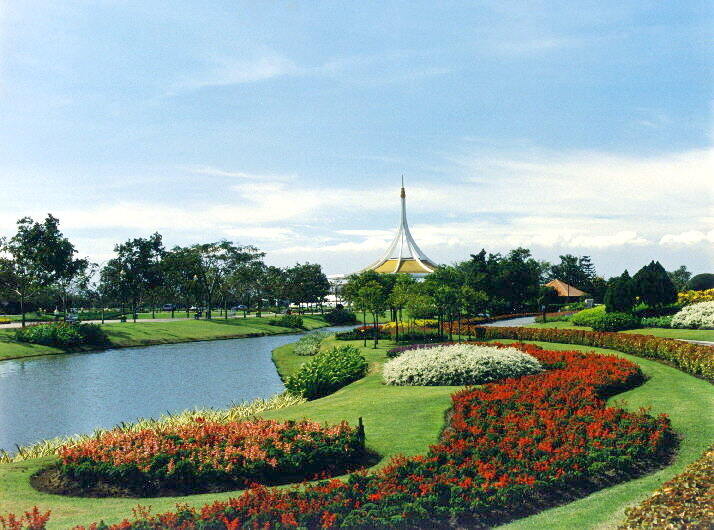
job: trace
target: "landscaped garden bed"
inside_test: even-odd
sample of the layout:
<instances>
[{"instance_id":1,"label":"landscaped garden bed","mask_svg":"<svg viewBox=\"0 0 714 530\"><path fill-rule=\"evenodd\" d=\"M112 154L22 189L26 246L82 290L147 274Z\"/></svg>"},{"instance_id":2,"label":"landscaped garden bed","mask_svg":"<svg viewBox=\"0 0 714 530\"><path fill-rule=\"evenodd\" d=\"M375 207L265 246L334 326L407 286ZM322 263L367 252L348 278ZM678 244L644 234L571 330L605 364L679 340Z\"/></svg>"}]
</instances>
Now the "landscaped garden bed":
<instances>
[{"instance_id":1,"label":"landscaped garden bed","mask_svg":"<svg viewBox=\"0 0 714 530\"><path fill-rule=\"evenodd\" d=\"M364 463L366 453L362 428L352 428L344 422L333 426L324 426L308 420L280 422L269 420L233 422L211 422L197 417L192 423L159 429L132 431L115 430L106 432L95 438L58 449L59 463L33 476L31 482L35 488L52 493L80 496L162 496L231 490L255 484L273 484L293 482L317 476L328 476L355 469Z\"/></svg>"},{"instance_id":2,"label":"landscaped garden bed","mask_svg":"<svg viewBox=\"0 0 714 530\"><path fill-rule=\"evenodd\" d=\"M636 364L614 356L568 351L547 351L532 345L515 346L551 369L544 372L461 391L453 395L453 409L439 443L431 447L426 455L408 458L397 457L378 472L353 474L346 481L336 480L285 490L252 488L238 498L216 502L199 510L184 506L175 512L161 515L139 514L139 521L122 523L121 528L211 527L254 528L361 526L442 525L448 521L472 527L497 524L575 498L666 463L675 441L667 419L605 406L603 398L634 387L644 380Z\"/></svg>"}]
</instances>

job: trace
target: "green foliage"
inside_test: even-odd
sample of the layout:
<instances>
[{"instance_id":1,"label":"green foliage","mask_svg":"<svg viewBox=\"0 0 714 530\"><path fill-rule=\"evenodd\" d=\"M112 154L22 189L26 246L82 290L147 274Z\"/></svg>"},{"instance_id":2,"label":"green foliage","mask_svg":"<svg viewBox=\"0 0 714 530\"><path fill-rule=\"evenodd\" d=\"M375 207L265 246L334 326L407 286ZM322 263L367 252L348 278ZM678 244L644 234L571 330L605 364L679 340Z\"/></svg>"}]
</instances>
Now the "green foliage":
<instances>
[{"instance_id":1,"label":"green foliage","mask_svg":"<svg viewBox=\"0 0 714 530\"><path fill-rule=\"evenodd\" d=\"M329 324L334 325L344 325L351 324L356 322L356 315L352 312L343 308L336 308L324 314L324 318Z\"/></svg>"},{"instance_id":2,"label":"green foliage","mask_svg":"<svg viewBox=\"0 0 714 530\"><path fill-rule=\"evenodd\" d=\"M546 311L550 309L559 303L559 297L557 291L553 287L544 285L540 287L538 300L539 308L540 310L544 305Z\"/></svg>"},{"instance_id":3,"label":"green foliage","mask_svg":"<svg viewBox=\"0 0 714 530\"><path fill-rule=\"evenodd\" d=\"M583 310L573 315L570 320L573 325L580 326L586 326L591 327L593 322L603 315L605 314L605 306L600 305L589 309Z\"/></svg>"},{"instance_id":4,"label":"green foliage","mask_svg":"<svg viewBox=\"0 0 714 530\"><path fill-rule=\"evenodd\" d=\"M671 328L672 316L643 317L640 321L640 326L643 328Z\"/></svg>"},{"instance_id":5,"label":"green foliage","mask_svg":"<svg viewBox=\"0 0 714 530\"><path fill-rule=\"evenodd\" d=\"M678 291L685 291L687 284L692 276L692 272L688 271L686 265L682 265L674 271L668 271L668 274L673 283Z\"/></svg>"},{"instance_id":6,"label":"green foliage","mask_svg":"<svg viewBox=\"0 0 714 530\"><path fill-rule=\"evenodd\" d=\"M643 267L634 275L633 280L635 293L643 303L656 308L675 303L677 300L677 291L668 274L659 262L652 261L651 263Z\"/></svg>"},{"instance_id":7,"label":"green foliage","mask_svg":"<svg viewBox=\"0 0 714 530\"><path fill-rule=\"evenodd\" d=\"M83 345L98 346L102 346L108 344L108 339L106 334L100 326L96 324L73 324L62 322L59 323L40 324L17 329L15 337L17 341L48 346L53 346L63 348L70 348Z\"/></svg>"},{"instance_id":8,"label":"green foliage","mask_svg":"<svg viewBox=\"0 0 714 530\"><path fill-rule=\"evenodd\" d=\"M627 312L631 311L635 303L635 293L634 284L626 269L621 276L613 279L609 284L604 297L604 301L607 312Z\"/></svg>"},{"instance_id":9,"label":"green foliage","mask_svg":"<svg viewBox=\"0 0 714 530\"><path fill-rule=\"evenodd\" d=\"M270 325L283 327L300 329L304 329L304 323L302 317L298 315L288 314L290 315L284 315L277 319L273 319L268 322Z\"/></svg>"},{"instance_id":10,"label":"green foliage","mask_svg":"<svg viewBox=\"0 0 714 530\"><path fill-rule=\"evenodd\" d=\"M311 356L318 353L323 342L330 336L328 333L317 332L315 333L311 333L304 336L296 343L293 351L296 355L307 356Z\"/></svg>"},{"instance_id":11,"label":"green foliage","mask_svg":"<svg viewBox=\"0 0 714 530\"><path fill-rule=\"evenodd\" d=\"M695 276L691 278L687 284L687 289L699 291L703 290L714 289L714 274L710 273L703 273Z\"/></svg>"},{"instance_id":12,"label":"green foliage","mask_svg":"<svg viewBox=\"0 0 714 530\"><path fill-rule=\"evenodd\" d=\"M583 256L579 257L569 254L560 256L561 263L551 266L548 275L550 279L559 279L568 284L590 293L593 287L593 280L595 277L595 269L590 256Z\"/></svg>"},{"instance_id":13,"label":"green foliage","mask_svg":"<svg viewBox=\"0 0 714 530\"><path fill-rule=\"evenodd\" d=\"M347 346L335 347L325 352L320 353L306 363L294 374L289 377L285 383L286 388L292 393L303 396L308 399L315 399L328 395L342 387L365 376L367 371L368 363L355 346L345 345Z\"/></svg>"},{"instance_id":14,"label":"green foliage","mask_svg":"<svg viewBox=\"0 0 714 530\"><path fill-rule=\"evenodd\" d=\"M591 326L594 331L609 331L611 332L637 328L640 324L640 320L630 313L614 312L608 312L593 320Z\"/></svg>"}]
</instances>

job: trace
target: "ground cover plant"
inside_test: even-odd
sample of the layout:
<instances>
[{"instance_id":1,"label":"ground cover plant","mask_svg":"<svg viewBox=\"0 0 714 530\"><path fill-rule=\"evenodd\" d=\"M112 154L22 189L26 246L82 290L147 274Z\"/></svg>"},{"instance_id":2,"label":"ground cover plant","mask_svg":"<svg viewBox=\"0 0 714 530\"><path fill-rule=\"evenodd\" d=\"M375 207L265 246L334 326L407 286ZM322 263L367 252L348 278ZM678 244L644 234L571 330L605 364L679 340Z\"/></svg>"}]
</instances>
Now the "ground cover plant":
<instances>
[{"instance_id":1,"label":"ground cover plant","mask_svg":"<svg viewBox=\"0 0 714 530\"><path fill-rule=\"evenodd\" d=\"M435 347L412 349L387 362L383 368L383 376L385 384L418 386L435 385L473 385L487 383L511 377L518 377L537 373L543 370L536 358L515 348L500 348L492 345L458 344L440 345Z\"/></svg>"},{"instance_id":2,"label":"ground cover plant","mask_svg":"<svg viewBox=\"0 0 714 530\"><path fill-rule=\"evenodd\" d=\"M714 301L702 302L689 305L684 308L672 317L671 324L672 328L708 329L714 329Z\"/></svg>"},{"instance_id":3,"label":"ground cover plant","mask_svg":"<svg viewBox=\"0 0 714 530\"><path fill-rule=\"evenodd\" d=\"M645 317L640 320L640 326L643 328L671 328L672 316L660 316L658 317Z\"/></svg>"},{"instance_id":4,"label":"ground cover plant","mask_svg":"<svg viewBox=\"0 0 714 530\"><path fill-rule=\"evenodd\" d=\"M651 496L639 505L628 510L626 519L620 526L620 530L632 530L640 528L679 528L709 530L714 520L714 445L706 451L702 457L688 466L684 472L664 484Z\"/></svg>"},{"instance_id":5,"label":"ground cover plant","mask_svg":"<svg viewBox=\"0 0 714 530\"><path fill-rule=\"evenodd\" d=\"M47 487L48 482L41 481L49 474L53 480L51 492L107 496L121 494L146 496L234 489L256 483L266 484L290 481L320 473L332 473L357 465L364 457L364 438L362 433L343 422L337 425L325 426L307 420L280 422L273 420L257 420L221 423L198 418L191 423L168 428L134 431L112 430L92 439L58 449L60 464L34 477L35 484Z\"/></svg>"},{"instance_id":6,"label":"ground cover plant","mask_svg":"<svg viewBox=\"0 0 714 530\"><path fill-rule=\"evenodd\" d=\"M103 346L108 344L108 337L102 328L96 324L76 324L64 322L30 325L23 328L18 328L15 332L15 337L18 342L22 342L62 348L71 348L85 345L92 346Z\"/></svg>"},{"instance_id":7,"label":"ground cover plant","mask_svg":"<svg viewBox=\"0 0 714 530\"><path fill-rule=\"evenodd\" d=\"M398 526L400 522L412 524L439 524L449 517L469 526L493 524L508 518L506 511L537 506L549 492L571 488L598 488L625 474L660 461L673 442L668 419L606 407L602 398L641 383L643 376L636 364L620 358L574 351L546 351L532 345L517 346L547 366L562 366L542 373L457 392L453 397L453 413L440 441L426 455L408 458L398 457L378 472L352 475L346 481L332 480L300 488L280 490L253 487L240 497L207 505L201 510L183 506L176 512L153 516L144 511L134 523L125 521L120 528L187 528L204 527L257 528L363 526Z\"/></svg>"},{"instance_id":8,"label":"ground cover plant","mask_svg":"<svg viewBox=\"0 0 714 530\"><path fill-rule=\"evenodd\" d=\"M300 339L295 345L293 351L296 355L307 356L312 356L318 353L322 344L330 335L327 333L322 333L318 332L308 334L300 338Z\"/></svg>"},{"instance_id":9,"label":"ground cover plant","mask_svg":"<svg viewBox=\"0 0 714 530\"><path fill-rule=\"evenodd\" d=\"M299 395L308 399L315 399L325 396L346 385L361 378L366 374L368 365L365 359L356 347L349 345L334 347L316 355L309 361L302 365L298 371L286 379L285 385L289 392Z\"/></svg>"}]
</instances>

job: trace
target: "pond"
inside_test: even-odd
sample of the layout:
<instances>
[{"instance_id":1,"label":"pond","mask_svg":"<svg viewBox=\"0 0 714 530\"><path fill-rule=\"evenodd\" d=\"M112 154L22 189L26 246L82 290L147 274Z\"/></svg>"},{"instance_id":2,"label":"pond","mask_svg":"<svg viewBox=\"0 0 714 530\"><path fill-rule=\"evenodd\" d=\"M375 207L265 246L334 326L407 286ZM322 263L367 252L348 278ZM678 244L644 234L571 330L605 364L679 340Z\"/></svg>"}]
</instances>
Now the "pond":
<instances>
[{"instance_id":1,"label":"pond","mask_svg":"<svg viewBox=\"0 0 714 530\"><path fill-rule=\"evenodd\" d=\"M134 421L141 417L147 418L198 407L224 408L234 403L272 396L285 390L271 359L271 351L277 347L298 340L296 335L274 335L262 337L222 340L108 350L95 353L58 355L0 362L0 448L13 452L17 447L57 436L91 432L98 428L110 428L123 421ZM315 331L335 331L347 328L322 328Z\"/></svg>"}]
</instances>

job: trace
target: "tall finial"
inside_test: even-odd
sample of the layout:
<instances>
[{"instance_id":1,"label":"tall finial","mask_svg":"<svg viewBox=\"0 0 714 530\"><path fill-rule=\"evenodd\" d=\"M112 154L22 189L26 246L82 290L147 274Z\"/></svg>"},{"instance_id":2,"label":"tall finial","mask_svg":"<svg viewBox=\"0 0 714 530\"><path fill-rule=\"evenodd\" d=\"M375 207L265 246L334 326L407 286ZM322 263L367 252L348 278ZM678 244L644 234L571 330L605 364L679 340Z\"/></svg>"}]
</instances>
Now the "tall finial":
<instances>
[{"instance_id":1,"label":"tall finial","mask_svg":"<svg viewBox=\"0 0 714 530\"><path fill-rule=\"evenodd\" d=\"M400 193L401 198L405 198L406 194L405 195L404 180L404 176L402 173L401 178L401 195Z\"/></svg>"}]
</instances>

